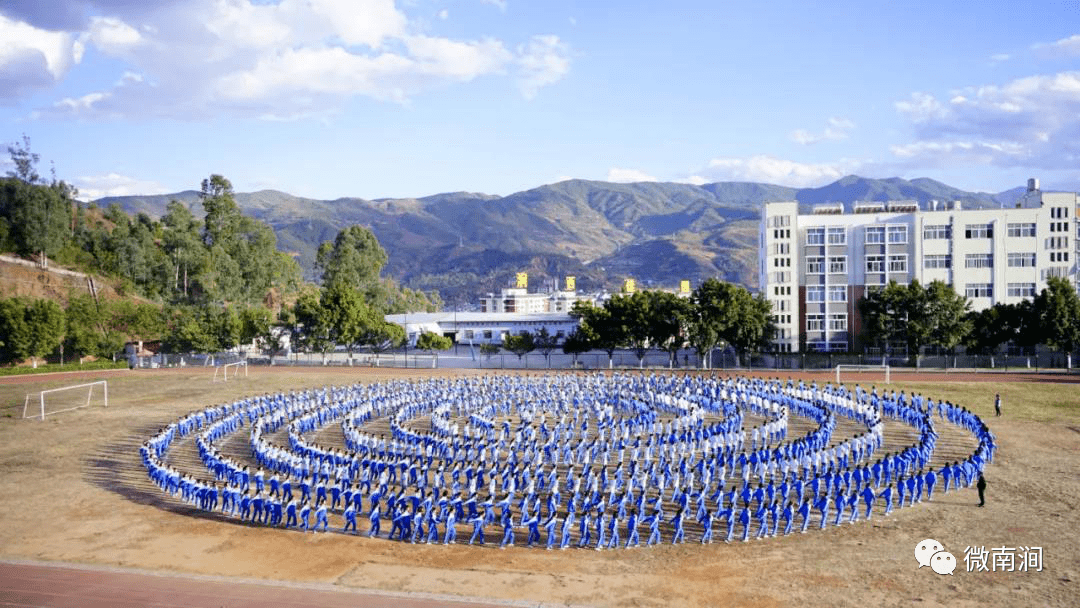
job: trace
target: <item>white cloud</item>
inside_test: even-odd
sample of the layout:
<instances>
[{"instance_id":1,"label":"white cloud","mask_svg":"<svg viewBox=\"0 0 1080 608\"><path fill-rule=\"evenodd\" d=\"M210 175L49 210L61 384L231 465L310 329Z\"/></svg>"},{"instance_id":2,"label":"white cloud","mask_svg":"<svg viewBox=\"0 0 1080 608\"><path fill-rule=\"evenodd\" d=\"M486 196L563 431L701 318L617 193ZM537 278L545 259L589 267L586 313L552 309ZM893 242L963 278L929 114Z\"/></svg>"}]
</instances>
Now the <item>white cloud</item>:
<instances>
[{"instance_id":1,"label":"white cloud","mask_svg":"<svg viewBox=\"0 0 1080 608\"><path fill-rule=\"evenodd\" d=\"M1011 55L1006 53L998 53L1000 54L995 54L990 57L991 62L996 63L1000 63L1008 61L1011 59Z\"/></svg>"},{"instance_id":2,"label":"white cloud","mask_svg":"<svg viewBox=\"0 0 1080 608\"><path fill-rule=\"evenodd\" d=\"M824 130L820 133L811 133L805 130L801 129L792 132L790 135L791 140L802 145L811 145L823 141L831 141L842 140L848 138L851 130L855 129L855 124L851 121L847 119L833 117L828 119Z\"/></svg>"},{"instance_id":3,"label":"white cloud","mask_svg":"<svg viewBox=\"0 0 1080 608\"><path fill-rule=\"evenodd\" d=\"M28 24L10 19L0 13L0 82L0 99L14 99L33 90L50 86L64 77L70 67L82 57L76 49L74 37L67 33L42 30Z\"/></svg>"},{"instance_id":4,"label":"white cloud","mask_svg":"<svg viewBox=\"0 0 1080 608\"><path fill-rule=\"evenodd\" d=\"M909 163L924 166L941 166L949 164L982 164L1006 167L1073 168L1080 164L1080 71L1022 77L1005 84L966 88L952 92L947 103L924 93L914 94L911 101L897 103L897 110L910 120L916 141L892 146L893 154Z\"/></svg>"},{"instance_id":5,"label":"white cloud","mask_svg":"<svg viewBox=\"0 0 1080 608\"><path fill-rule=\"evenodd\" d=\"M109 196L149 195L169 193L163 185L153 181L139 179L114 173L110 173L105 175L80 177L73 180L73 184L79 191L79 199L89 201Z\"/></svg>"},{"instance_id":6,"label":"white cloud","mask_svg":"<svg viewBox=\"0 0 1080 608\"><path fill-rule=\"evenodd\" d=\"M712 159L701 173L707 181L743 181L762 182L793 187L803 187L820 186L852 173L862 164L857 161L846 159L831 163L803 163L767 155L758 155L744 158L729 157Z\"/></svg>"},{"instance_id":7,"label":"white cloud","mask_svg":"<svg viewBox=\"0 0 1080 608\"><path fill-rule=\"evenodd\" d=\"M278 119L333 115L348 99L359 96L404 103L417 94L489 75L508 77L526 98L534 97L539 89L560 80L570 69L570 48L556 36L534 36L515 48L496 38L458 39L426 35L420 22L411 22L393 0L281 0L273 4L246 0L173 0L169 2L129 4L118 0L111 7L116 16L89 18L82 32L60 35L47 45L28 24L9 22L31 32L21 37L49 50L55 74L42 79L51 84L61 77L84 46L93 46L103 53L126 61L125 71L140 78L121 77L116 88L70 97L41 112L102 116L158 115L179 118L203 117L232 112ZM4 49L0 51L0 98L13 87L3 87ZM22 61L18 69L44 71ZM97 6L86 0L85 11ZM90 101L87 95L103 95Z\"/></svg>"},{"instance_id":8,"label":"white cloud","mask_svg":"<svg viewBox=\"0 0 1080 608\"><path fill-rule=\"evenodd\" d=\"M570 51L568 46L555 35L536 35L527 44L519 46L517 62L518 66L517 84L523 96L528 99L534 98L540 88L558 81L570 71Z\"/></svg>"},{"instance_id":9,"label":"white cloud","mask_svg":"<svg viewBox=\"0 0 1080 608\"><path fill-rule=\"evenodd\" d=\"M437 17L441 20L447 20L449 16L449 11L446 9L442 9L437 13Z\"/></svg>"},{"instance_id":10,"label":"white cloud","mask_svg":"<svg viewBox=\"0 0 1080 608\"><path fill-rule=\"evenodd\" d=\"M107 54L116 55L121 55L142 43L143 39L140 33L135 29L119 19L108 17L92 17L89 30L82 36L80 41L84 43L88 41Z\"/></svg>"},{"instance_id":11,"label":"white cloud","mask_svg":"<svg viewBox=\"0 0 1080 608\"><path fill-rule=\"evenodd\" d=\"M481 3L491 5L497 7L500 11L505 12L507 8L507 0L481 0Z\"/></svg>"},{"instance_id":12,"label":"white cloud","mask_svg":"<svg viewBox=\"0 0 1080 608\"><path fill-rule=\"evenodd\" d=\"M895 107L902 114L906 116L912 121L917 123L927 121L933 118L939 118L944 115L944 110L940 103L930 94L919 92L911 93L909 100L896 102Z\"/></svg>"},{"instance_id":13,"label":"white cloud","mask_svg":"<svg viewBox=\"0 0 1080 608\"><path fill-rule=\"evenodd\" d=\"M1051 43L1038 43L1031 46L1034 50L1055 56L1066 57L1080 56L1080 34L1073 35L1056 41Z\"/></svg>"},{"instance_id":14,"label":"white cloud","mask_svg":"<svg viewBox=\"0 0 1080 608\"><path fill-rule=\"evenodd\" d=\"M608 173L606 181L621 183L650 182L656 182L658 178L636 169L611 168Z\"/></svg>"},{"instance_id":15,"label":"white cloud","mask_svg":"<svg viewBox=\"0 0 1080 608\"><path fill-rule=\"evenodd\" d=\"M692 175L685 178L674 180L678 183L683 183L700 186L711 182L707 179L699 175Z\"/></svg>"},{"instance_id":16,"label":"white cloud","mask_svg":"<svg viewBox=\"0 0 1080 608\"><path fill-rule=\"evenodd\" d=\"M448 39L423 36L412 36L405 39L405 43L410 55L423 65L422 70L429 74L448 77L456 80L467 81L484 74L501 72L512 59L512 55L508 52L500 41L491 38L478 41L461 42Z\"/></svg>"},{"instance_id":17,"label":"white cloud","mask_svg":"<svg viewBox=\"0 0 1080 608\"><path fill-rule=\"evenodd\" d=\"M97 103L109 97L108 93L94 92L82 96L77 98L66 98L54 103L54 107L62 110L83 111L91 109Z\"/></svg>"}]
</instances>

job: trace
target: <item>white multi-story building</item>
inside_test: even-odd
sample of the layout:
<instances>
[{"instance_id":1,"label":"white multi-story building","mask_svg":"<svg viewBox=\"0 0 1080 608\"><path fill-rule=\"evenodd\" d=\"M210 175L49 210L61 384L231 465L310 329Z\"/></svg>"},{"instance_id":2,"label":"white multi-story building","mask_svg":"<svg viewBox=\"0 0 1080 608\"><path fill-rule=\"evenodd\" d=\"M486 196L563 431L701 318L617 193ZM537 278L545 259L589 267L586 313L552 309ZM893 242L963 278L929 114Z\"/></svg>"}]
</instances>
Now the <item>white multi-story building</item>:
<instances>
[{"instance_id":1,"label":"white multi-story building","mask_svg":"<svg viewBox=\"0 0 1080 608\"><path fill-rule=\"evenodd\" d=\"M970 300L975 311L1001 303L1014 303L1036 296L1050 276L1067 277L1080 291L1080 275L1077 271L1080 254L1080 200L1076 193L1040 191L1037 180L1029 180L1028 190L1016 208L964 209L960 203L943 204L932 201L921 207L917 202L856 203L848 213L841 204L817 205L810 214L800 214L797 202L768 203L763 209L759 237L759 282L762 292L772 304L777 329L774 344L780 352L855 350L860 327L857 303L867 290L886 285L892 279L899 283L943 281Z\"/></svg>"}]
</instances>

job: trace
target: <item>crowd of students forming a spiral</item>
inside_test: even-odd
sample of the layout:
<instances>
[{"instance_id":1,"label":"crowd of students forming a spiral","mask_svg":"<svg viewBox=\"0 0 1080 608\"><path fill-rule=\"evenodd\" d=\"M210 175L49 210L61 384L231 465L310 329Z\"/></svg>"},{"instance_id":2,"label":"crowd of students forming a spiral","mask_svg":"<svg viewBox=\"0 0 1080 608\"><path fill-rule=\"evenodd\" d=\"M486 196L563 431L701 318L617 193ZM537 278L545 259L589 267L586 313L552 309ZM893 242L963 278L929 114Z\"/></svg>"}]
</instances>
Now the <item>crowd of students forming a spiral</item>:
<instances>
[{"instance_id":1,"label":"crowd of students forming a spiral","mask_svg":"<svg viewBox=\"0 0 1080 608\"><path fill-rule=\"evenodd\" d=\"M612 548L692 541L746 540L848 523L931 499L936 487L945 492L971 485L994 456L995 438L978 416L949 402L900 393L752 378L617 372L612 374L506 375L401 380L253 397L193 412L168 425L141 446L142 460L152 480L164 491L198 507L256 524L325 532L332 529L413 543L444 543L497 541L502 548L516 543L519 532L526 546ZM934 427L946 420L971 432L979 445L966 459L935 468L928 467L938 434ZM211 479L199 479L169 464L168 448L190 434ZM247 426L255 470L224 455L215 443ZM919 439L900 451L882 454L884 419L909 424ZM346 449L320 446L312 441L315 431L339 423ZM787 437L791 416L807 417L818 425L803 436ZM847 438L833 437L839 417L847 419L862 431ZM390 437L364 430L388 418ZM750 429L743 428L747 412L764 421ZM285 429L287 448L268 438Z\"/></svg>"}]
</instances>

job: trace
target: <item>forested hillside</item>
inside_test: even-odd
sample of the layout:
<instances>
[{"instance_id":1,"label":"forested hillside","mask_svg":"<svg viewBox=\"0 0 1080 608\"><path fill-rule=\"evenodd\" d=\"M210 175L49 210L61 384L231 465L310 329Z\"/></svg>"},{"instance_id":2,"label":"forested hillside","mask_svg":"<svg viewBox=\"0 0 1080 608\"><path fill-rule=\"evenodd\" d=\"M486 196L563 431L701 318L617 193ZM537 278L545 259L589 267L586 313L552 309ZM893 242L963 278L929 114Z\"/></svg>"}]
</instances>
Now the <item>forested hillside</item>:
<instances>
[{"instance_id":1,"label":"forested hillside","mask_svg":"<svg viewBox=\"0 0 1080 608\"><path fill-rule=\"evenodd\" d=\"M0 361L19 361L65 351L69 357L112 357L129 339L162 340L168 350L206 352L225 349L262 337L267 344L278 340L282 332L271 328L296 326L295 304L303 294L318 294L318 286L303 283L301 268L293 256L280 251L273 228L241 212L228 179L216 174L203 180L194 205L170 200L160 218L141 212L131 216L116 204L104 209L77 201L74 189L57 177L45 181L37 172L38 159L25 139L8 150L16 169L0 180L0 253L10 253L46 265L65 267L106 279L122 298L106 298L97 288L75 288L62 296L45 289L35 293L46 297L13 297L0 300ZM353 306L362 306L374 324L386 313L436 309L440 302L380 276L387 255L367 228L349 226L318 251L319 271L341 287L335 294L340 298L357 296ZM306 321L334 325L323 317L333 311L328 307Z\"/></svg>"}]
</instances>

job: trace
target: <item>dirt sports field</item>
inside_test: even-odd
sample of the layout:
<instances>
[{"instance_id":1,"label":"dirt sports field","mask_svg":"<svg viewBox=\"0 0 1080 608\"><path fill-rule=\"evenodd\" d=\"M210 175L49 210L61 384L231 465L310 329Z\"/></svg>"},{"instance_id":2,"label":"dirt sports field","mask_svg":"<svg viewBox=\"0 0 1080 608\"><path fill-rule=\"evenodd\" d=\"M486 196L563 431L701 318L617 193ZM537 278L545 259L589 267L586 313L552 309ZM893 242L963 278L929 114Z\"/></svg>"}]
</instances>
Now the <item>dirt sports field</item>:
<instances>
[{"instance_id":1,"label":"dirt sports field","mask_svg":"<svg viewBox=\"0 0 1080 608\"><path fill-rule=\"evenodd\" d=\"M109 408L96 406L58 414L42 421L20 420L25 394L86 380L78 377L23 377L0 379L0 563L0 605L234 606L245 605L460 605L450 599L482 604L628 606L993 606L1080 606L1080 376L893 374L893 386L967 406L985 419L998 438L999 452L987 471L987 506L978 509L975 489L936 495L933 501L864 522L800 534L744 543L700 545L691 530L688 544L612 551L569 550L415 545L337 534L309 534L247 525L222 517L203 514L158 492L139 464L138 445L158 428L192 410L251 394L431 373L414 370L304 370L253 368L249 378L214 384L207 369L124 371L89 375L109 379ZM1042 547L1043 571L966 572L963 557L966 547ZM952 577L917 568L914 546L927 538L939 540L960 562ZM972 452L974 441L951 425L944 425L936 461ZM886 440L896 446L906 440L897 422L886 422ZM993 417L994 393L1002 394L1005 416ZM882 378L868 375L852 381L880 385ZM243 445L229 445L230 454L241 454ZM364 591L341 596L333 590Z\"/></svg>"}]
</instances>

